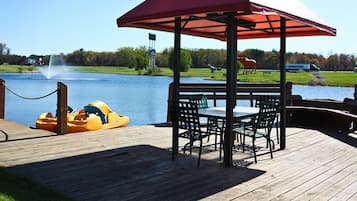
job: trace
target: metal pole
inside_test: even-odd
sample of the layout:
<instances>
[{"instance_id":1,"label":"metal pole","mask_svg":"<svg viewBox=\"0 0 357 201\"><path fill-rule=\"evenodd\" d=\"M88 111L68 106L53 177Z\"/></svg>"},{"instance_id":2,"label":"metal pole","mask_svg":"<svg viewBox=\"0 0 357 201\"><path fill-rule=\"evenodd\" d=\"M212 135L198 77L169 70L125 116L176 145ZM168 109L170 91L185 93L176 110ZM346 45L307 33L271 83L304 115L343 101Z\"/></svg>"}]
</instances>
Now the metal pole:
<instances>
[{"instance_id":1,"label":"metal pole","mask_svg":"<svg viewBox=\"0 0 357 201\"><path fill-rule=\"evenodd\" d=\"M226 76L227 80L226 83L227 87L226 108L226 126L224 140L225 145L224 154L224 163L225 167L232 167L232 150L233 138L232 140L233 132L233 109L236 104L236 91L237 69L237 21L233 14L228 16L227 33L227 72Z\"/></svg>"},{"instance_id":2,"label":"metal pole","mask_svg":"<svg viewBox=\"0 0 357 201\"><path fill-rule=\"evenodd\" d=\"M58 135L62 135L66 133L67 129L67 86L60 82L58 82L57 103L57 133Z\"/></svg>"},{"instance_id":3,"label":"metal pole","mask_svg":"<svg viewBox=\"0 0 357 201\"><path fill-rule=\"evenodd\" d=\"M172 159L176 159L175 158L178 153L178 144L179 146L178 139L178 113L177 115L178 110L178 106L177 102L179 98L180 73L181 59L181 17L176 17L175 20L175 26L174 47L174 65L173 70L174 68L173 95L172 93L173 97L172 96L173 103L172 105L174 109L172 113L171 112L172 116L171 119L173 124L172 137Z\"/></svg>"},{"instance_id":4,"label":"metal pole","mask_svg":"<svg viewBox=\"0 0 357 201\"><path fill-rule=\"evenodd\" d=\"M280 119L280 149L283 150L286 148L286 96L286 71L285 67L286 61L286 19L282 17L281 16L280 25L280 97L281 109L280 114L281 112Z\"/></svg>"},{"instance_id":5,"label":"metal pole","mask_svg":"<svg viewBox=\"0 0 357 201\"><path fill-rule=\"evenodd\" d=\"M0 119L4 119L5 117L5 81L1 79L0 80Z\"/></svg>"}]
</instances>

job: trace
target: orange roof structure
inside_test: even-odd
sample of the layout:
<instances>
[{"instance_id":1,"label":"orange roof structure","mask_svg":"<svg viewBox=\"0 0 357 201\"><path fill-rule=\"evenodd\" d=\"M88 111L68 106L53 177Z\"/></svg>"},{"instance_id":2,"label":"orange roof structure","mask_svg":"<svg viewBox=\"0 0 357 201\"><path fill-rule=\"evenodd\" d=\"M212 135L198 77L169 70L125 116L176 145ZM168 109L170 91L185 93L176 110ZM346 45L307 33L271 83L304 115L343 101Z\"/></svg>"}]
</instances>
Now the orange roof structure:
<instances>
[{"instance_id":1,"label":"orange roof structure","mask_svg":"<svg viewBox=\"0 0 357 201\"><path fill-rule=\"evenodd\" d=\"M182 34L218 39L223 41L227 40L226 29L225 13L235 12L235 16L238 20L238 39L265 38L280 37L280 17L286 18L286 37L301 36L310 36L321 35L336 36L336 29L330 26L322 20L307 7L297 0L200 0L147 0L142 3L124 15L117 19L117 25L120 27L133 27L157 30L170 32L174 32L174 18L181 15L182 21Z\"/></svg>"}]
</instances>

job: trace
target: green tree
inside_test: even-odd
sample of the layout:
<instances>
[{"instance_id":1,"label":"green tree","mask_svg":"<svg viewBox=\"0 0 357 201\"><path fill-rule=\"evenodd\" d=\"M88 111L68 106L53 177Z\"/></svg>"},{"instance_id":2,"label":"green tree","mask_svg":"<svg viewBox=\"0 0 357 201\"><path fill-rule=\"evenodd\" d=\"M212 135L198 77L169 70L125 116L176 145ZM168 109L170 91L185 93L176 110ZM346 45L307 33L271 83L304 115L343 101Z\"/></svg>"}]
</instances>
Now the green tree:
<instances>
[{"instance_id":1,"label":"green tree","mask_svg":"<svg viewBox=\"0 0 357 201\"><path fill-rule=\"evenodd\" d=\"M262 68L273 69L278 69L279 59L279 52L278 52L274 50L273 51L269 51L264 53L264 55L263 59L262 64L261 63Z\"/></svg>"},{"instance_id":2,"label":"green tree","mask_svg":"<svg viewBox=\"0 0 357 201\"><path fill-rule=\"evenodd\" d=\"M10 55L10 50L6 45L5 43L0 43L0 64L4 63L5 59L6 56Z\"/></svg>"},{"instance_id":3,"label":"green tree","mask_svg":"<svg viewBox=\"0 0 357 201\"><path fill-rule=\"evenodd\" d=\"M118 62L120 66L123 66L131 68L135 68L137 64L136 63L135 49L130 47L126 47L122 48L119 48L117 52Z\"/></svg>"},{"instance_id":4,"label":"green tree","mask_svg":"<svg viewBox=\"0 0 357 201\"><path fill-rule=\"evenodd\" d=\"M136 48L135 50L135 54L136 64L135 69L138 70L146 69L149 64L149 57L148 53L147 48L143 46L144 47Z\"/></svg>"},{"instance_id":5,"label":"green tree","mask_svg":"<svg viewBox=\"0 0 357 201\"><path fill-rule=\"evenodd\" d=\"M192 58L189 51L184 49L181 49L181 61L180 72L187 72L192 66ZM172 49L169 55L169 65L172 70L174 66L174 53L173 49Z\"/></svg>"},{"instance_id":6,"label":"green tree","mask_svg":"<svg viewBox=\"0 0 357 201\"><path fill-rule=\"evenodd\" d=\"M169 48L165 48L161 53L157 53L156 56L156 65L160 67L168 67L169 65L168 61L170 50Z\"/></svg>"},{"instance_id":7,"label":"green tree","mask_svg":"<svg viewBox=\"0 0 357 201\"><path fill-rule=\"evenodd\" d=\"M81 49L77 50L76 50L72 53L71 53L66 56L66 60L67 64L72 65L76 65L80 66L84 65L85 61L85 52L82 47Z\"/></svg>"}]
</instances>

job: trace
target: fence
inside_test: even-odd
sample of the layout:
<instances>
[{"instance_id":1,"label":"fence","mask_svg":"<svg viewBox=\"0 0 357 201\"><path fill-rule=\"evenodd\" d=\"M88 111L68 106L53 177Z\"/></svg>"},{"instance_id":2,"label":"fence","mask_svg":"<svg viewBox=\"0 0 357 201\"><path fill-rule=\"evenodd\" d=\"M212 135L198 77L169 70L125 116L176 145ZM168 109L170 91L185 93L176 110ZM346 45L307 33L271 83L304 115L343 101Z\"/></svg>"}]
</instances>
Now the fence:
<instances>
[{"instance_id":1,"label":"fence","mask_svg":"<svg viewBox=\"0 0 357 201\"><path fill-rule=\"evenodd\" d=\"M179 87L179 99L189 99L190 94L197 93L204 94L208 100L213 100L213 106L217 106L217 100L226 100L226 84L210 83L201 84L197 83L182 83ZM236 100L249 100L252 107L253 105L253 101L259 96L268 94L280 96L280 84L254 84L248 83L250 84L237 84L236 93ZM173 84L171 83L169 87L168 101L168 105L167 122L171 122L171 114L172 106L171 106L173 95ZM287 99L289 102L292 98L292 83L288 82L286 85L287 91Z\"/></svg>"},{"instance_id":2,"label":"fence","mask_svg":"<svg viewBox=\"0 0 357 201\"><path fill-rule=\"evenodd\" d=\"M7 89L10 93L11 93L20 98L30 100L36 100L45 98L56 93L57 93L57 134L65 134L67 129L67 86L61 82L57 82L57 89L43 96L37 97L27 97L23 96L18 93L17 93L7 86L4 80L0 79L0 119L5 119L5 93Z\"/></svg>"}]
</instances>

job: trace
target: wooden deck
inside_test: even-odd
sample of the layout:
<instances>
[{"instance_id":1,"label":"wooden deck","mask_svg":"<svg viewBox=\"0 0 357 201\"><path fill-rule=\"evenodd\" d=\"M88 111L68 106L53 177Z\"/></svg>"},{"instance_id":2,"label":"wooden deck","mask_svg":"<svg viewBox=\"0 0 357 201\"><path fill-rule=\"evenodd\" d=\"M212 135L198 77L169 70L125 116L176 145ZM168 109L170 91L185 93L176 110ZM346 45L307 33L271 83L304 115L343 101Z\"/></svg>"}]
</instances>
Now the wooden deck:
<instances>
[{"instance_id":1,"label":"wooden deck","mask_svg":"<svg viewBox=\"0 0 357 201\"><path fill-rule=\"evenodd\" d=\"M239 165L233 168L224 168L218 159L218 151L214 151L213 146L207 146L202 156L201 167L196 169L196 151L192 156L180 154L178 158L173 161L169 149L171 145L171 128L150 126L141 126L59 136L54 136L49 132L32 129L6 121L0 120L0 129L6 132L9 136L9 141L0 143L0 165L27 176L40 183L55 189L78 200L89 201L106 200L218 200L357 200L357 138L355 133L344 133L295 128L287 128L287 150L274 152L274 159L270 159L268 155L258 156L258 163L254 164L248 154L243 154L239 151L234 152L234 159ZM261 146L264 152L265 146L262 141ZM4 136L0 133L0 142Z\"/></svg>"}]
</instances>

